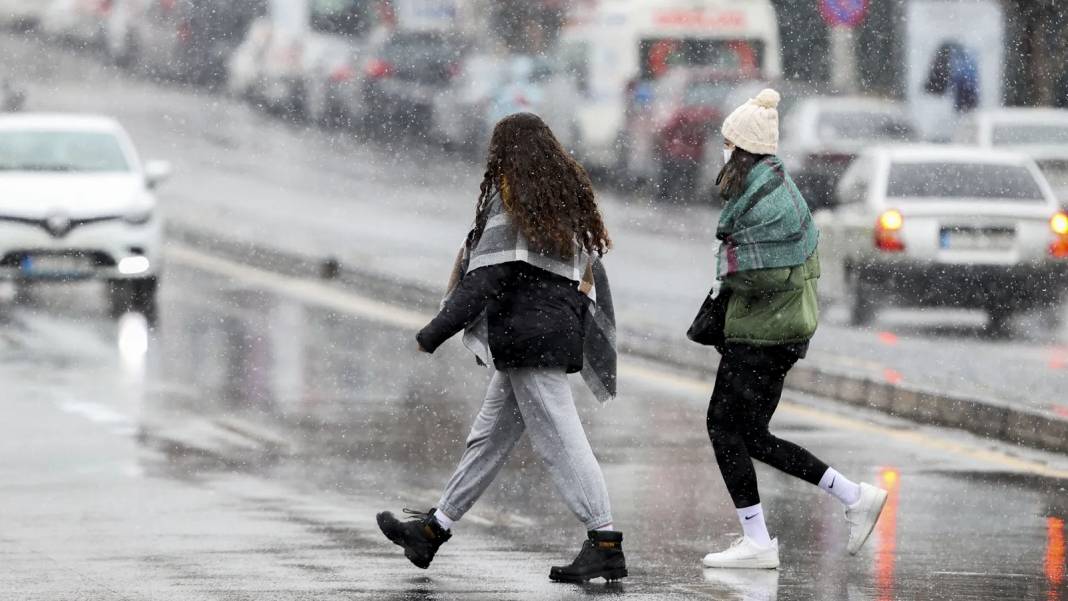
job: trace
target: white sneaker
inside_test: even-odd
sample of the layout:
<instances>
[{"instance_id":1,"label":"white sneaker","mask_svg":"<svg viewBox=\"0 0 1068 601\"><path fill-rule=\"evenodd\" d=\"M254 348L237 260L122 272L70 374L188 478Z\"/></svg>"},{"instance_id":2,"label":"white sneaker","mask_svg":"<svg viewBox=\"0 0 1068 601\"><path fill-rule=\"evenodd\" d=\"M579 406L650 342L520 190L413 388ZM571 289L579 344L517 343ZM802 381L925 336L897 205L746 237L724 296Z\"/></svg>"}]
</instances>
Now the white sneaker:
<instances>
[{"instance_id":1,"label":"white sneaker","mask_svg":"<svg viewBox=\"0 0 1068 601\"><path fill-rule=\"evenodd\" d=\"M851 555L855 555L868 539L880 516L887 499L888 492L866 483L860 483L861 494L857 503L846 508L846 518L851 527L847 549Z\"/></svg>"},{"instance_id":2,"label":"white sneaker","mask_svg":"<svg viewBox=\"0 0 1068 601\"><path fill-rule=\"evenodd\" d=\"M741 568L774 569L779 567L779 559L777 539L772 539L770 547L760 546L750 538L743 536L734 541L729 548L721 552L708 554L702 559L703 566L715 568Z\"/></svg>"}]
</instances>

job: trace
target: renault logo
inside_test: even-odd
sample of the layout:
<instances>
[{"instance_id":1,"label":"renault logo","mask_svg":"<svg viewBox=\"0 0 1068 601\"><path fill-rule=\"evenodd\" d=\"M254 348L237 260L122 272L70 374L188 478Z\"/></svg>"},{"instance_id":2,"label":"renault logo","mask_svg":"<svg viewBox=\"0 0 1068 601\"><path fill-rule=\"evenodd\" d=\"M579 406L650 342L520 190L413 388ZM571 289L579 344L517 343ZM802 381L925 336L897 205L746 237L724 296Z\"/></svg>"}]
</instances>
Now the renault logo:
<instances>
[{"instance_id":1,"label":"renault logo","mask_svg":"<svg viewBox=\"0 0 1068 601\"><path fill-rule=\"evenodd\" d=\"M53 237L59 238L64 236L69 233L72 228L72 224L71 219L67 215L60 213L55 213L46 218L46 228Z\"/></svg>"}]
</instances>

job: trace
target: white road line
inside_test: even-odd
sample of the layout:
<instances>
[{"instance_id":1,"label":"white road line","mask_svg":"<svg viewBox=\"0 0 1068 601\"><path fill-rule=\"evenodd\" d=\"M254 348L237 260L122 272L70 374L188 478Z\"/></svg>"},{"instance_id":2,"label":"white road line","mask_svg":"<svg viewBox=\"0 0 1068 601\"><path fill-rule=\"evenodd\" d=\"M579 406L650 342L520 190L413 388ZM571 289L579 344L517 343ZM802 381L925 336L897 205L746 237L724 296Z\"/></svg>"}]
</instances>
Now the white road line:
<instances>
[{"instance_id":1,"label":"white road line","mask_svg":"<svg viewBox=\"0 0 1068 601\"><path fill-rule=\"evenodd\" d=\"M282 275L202 252L182 244L171 244L167 249L168 258L173 261L259 286L283 296L397 327L414 329L421 328L431 319L431 315L400 308L313 280ZM1068 479L1068 470L1052 468L1040 462L1020 458L991 449L934 435L929 432L911 432L885 426L799 404L784 401L779 405L781 409L794 415L811 418L828 425L863 433L874 433L911 445L960 456L985 464L1053 478ZM619 365L621 377L638 380L646 384L702 396L710 395L712 385L699 379L670 372L623 359Z\"/></svg>"},{"instance_id":2,"label":"white road line","mask_svg":"<svg viewBox=\"0 0 1068 601\"><path fill-rule=\"evenodd\" d=\"M185 245L171 244L166 250L168 259L220 275L244 281L286 297L294 298L329 309L350 314L395 326L414 329L423 327L433 316L400 308L312 280L283 275L203 253Z\"/></svg>"},{"instance_id":3,"label":"white road line","mask_svg":"<svg viewBox=\"0 0 1068 601\"><path fill-rule=\"evenodd\" d=\"M72 400L68 400L60 403L59 408L63 411L70 414L79 415L89 420L97 423L115 425L132 425L132 419L128 416L103 405L92 402Z\"/></svg>"}]
</instances>

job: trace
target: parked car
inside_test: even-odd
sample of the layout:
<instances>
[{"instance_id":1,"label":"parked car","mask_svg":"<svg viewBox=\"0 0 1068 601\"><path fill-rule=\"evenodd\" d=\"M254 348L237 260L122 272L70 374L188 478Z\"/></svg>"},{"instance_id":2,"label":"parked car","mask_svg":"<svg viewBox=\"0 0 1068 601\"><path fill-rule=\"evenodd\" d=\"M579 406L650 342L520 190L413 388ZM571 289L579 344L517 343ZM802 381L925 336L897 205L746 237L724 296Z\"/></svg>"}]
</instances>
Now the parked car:
<instances>
[{"instance_id":1,"label":"parked car","mask_svg":"<svg viewBox=\"0 0 1068 601\"><path fill-rule=\"evenodd\" d=\"M1004 108L1000 109L974 111L962 121L955 135L955 141L964 144L974 144L983 147L1022 152L1035 160L1049 181L1062 205L1068 207L1068 110L1063 109L1027 108Z\"/></svg>"},{"instance_id":2,"label":"parked car","mask_svg":"<svg viewBox=\"0 0 1068 601\"><path fill-rule=\"evenodd\" d=\"M363 113L362 91L363 73L361 66L369 50L386 34L379 27L376 15L371 4L362 0L313 0L310 5L309 22L300 42L303 54L299 104L306 118L315 123L334 125L361 118Z\"/></svg>"},{"instance_id":3,"label":"parked car","mask_svg":"<svg viewBox=\"0 0 1068 601\"><path fill-rule=\"evenodd\" d=\"M298 115L302 114L304 98L303 75L305 71L303 38L308 26L310 14L307 2L303 1L270 0L266 15L254 21L246 37L235 51L228 63L228 90L273 111Z\"/></svg>"},{"instance_id":4,"label":"parked car","mask_svg":"<svg viewBox=\"0 0 1068 601\"><path fill-rule=\"evenodd\" d=\"M263 77L261 73L265 55L270 39L273 35L272 21L267 15L256 19L251 23L243 39L235 49L226 62L226 90L232 97L254 100L262 84Z\"/></svg>"},{"instance_id":5,"label":"parked car","mask_svg":"<svg viewBox=\"0 0 1068 601\"><path fill-rule=\"evenodd\" d=\"M723 72L715 69L680 67L654 81L637 83L637 87L631 94L632 102L627 111L626 124L617 146L617 171L627 179L654 183L659 199L677 198L690 199L697 191L701 167L705 163L706 145L725 118L723 107L724 100L735 86L748 79L744 74Z\"/></svg>"},{"instance_id":6,"label":"parked car","mask_svg":"<svg viewBox=\"0 0 1068 601\"><path fill-rule=\"evenodd\" d=\"M459 75L451 79L448 85L432 98L431 119L431 132L435 139L445 145L471 152L485 152L484 143L488 139L487 122L491 103L508 78L509 61L507 57L485 53L471 53L460 62Z\"/></svg>"},{"instance_id":7,"label":"parked car","mask_svg":"<svg viewBox=\"0 0 1068 601\"><path fill-rule=\"evenodd\" d=\"M93 279L105 281L113 310L118 313L128 307L150 313L154 308L157 284L161 271L161 220L156 209L154 190L169 174L169 164L157 161L142 163L129 136L115 120L106 117L29 114L0 116L0 277L22 283Z\"/></svg>"},{"instance_id":8,"label":"parked car","mask_svg":"<svg viewBox=\"0 0 1068 601\"><path fill-rule=\"evenodd\" d=\"M43 9L38 27L41 32L48 37L70 43L81 47L97 49L103 46L105 28L105 24L112 7L112 0L40 0L48 6Z\"/></svg>"},{"instance_id":9,"label":"parked car","mask_svg":"<svg viewBox=\"0 0 1068 601\"><path fill-rule=\"evenodd\" d=\"M486 111L483 126L477 131L482 148L487 146L492 129L499 120L511 114L522 112L536 113L551 127L555 135L564 147L574 151L577 143L578 126L574 109L581 98L573 79L559 70L551 60L541 57L519 55L509 58L498 88L493 93Z\"/></svg>"},{"instance_id":10,"label":"parked car","mask_svg":"<svg viewBox=\"0 0 1068 601\"><path fill-rule=\"evenodd\" d=\"M42 0L0 0L0 26L20 30L31 30L37 27L48 4Z\"/></svg>"},{"instance_id":11,"label":"parked car","mask_svg":"<svg viewBox=\"0 0 1068 601\"><path fill-rule=\"evenodd\" d=\"M1068 217L1059 206L1050 187L1033 160L1022 154L967 147L907 146L873 148L861 154L842 177L836 193L836 207L815 213L822 232L821 253L829 270L841 270L851 294L851 319L856 326L870 323L878 307L888 305L986 308L992 329L1002 331L1013 313L1057 302L1068 275Z\"/></svg>"},{"instance_id":12,"label":"parked car","mask_svg":"<svg viewBox=\"0 0 1068 601\"><path fill-rule=\"evenodd\" d=\"M460 74L462 61L470 48L469 41L454 33L441 31L409 31L399 30L391 33L381 46L364 64L365 81L363 90L366 109L364 122L368 125L414 125L429 130L432 115L434 98L445 91Z\"/></svg>"},{"instance_id":13,"label":"parked car","mask_svg":"<svg viewBox=\"0 0 1068 601\"><path fill-rule=\"evenodd\" d=\"M225 61L241 41L251 22L265 11L265 0L114 0L106 25L106 45L108 54L116 64L145 71L154 76L201 83L213 83L223 80Z\"/></svg>"},{"instance_id":14,"label":"parked car","mask_svg":"<svg viewBox=\"0 0 1068 601\"><path fill-rule=\"evenodd\" d=\"M825 206L832 201L837 181L860 151L874 145L916 141L915 129L903 105L892 101L870 98L821 96L805 99L792 109L788 117L783 123L783 137L779 153L811 207Z\"/></svg>"},{"instance_id":15,"label":"parked car","mask_svg":"<svg viewBox=\"0 0 1068 601\"><path fill-rule=\"evenodd\" d=\"M228 64L228 88L233 94L249 98L271 110L323 123L339 122L363 112L362 62L374 40L381 36L373 4L357 0L271 0L267 7L267 14L254 22L244 40L234 52Z\"/></svg>"}]
</instances>

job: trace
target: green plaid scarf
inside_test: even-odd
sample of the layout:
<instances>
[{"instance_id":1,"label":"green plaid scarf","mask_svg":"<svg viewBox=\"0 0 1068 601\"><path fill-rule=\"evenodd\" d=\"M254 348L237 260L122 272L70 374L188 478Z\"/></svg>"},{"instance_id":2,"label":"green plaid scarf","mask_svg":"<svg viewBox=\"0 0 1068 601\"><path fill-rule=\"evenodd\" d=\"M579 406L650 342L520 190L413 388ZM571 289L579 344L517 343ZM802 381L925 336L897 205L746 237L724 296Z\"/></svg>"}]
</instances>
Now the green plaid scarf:
<instances>
[{"instance_id":1,"label":"green plaid scarf","mask_svg":"<svg viewBox=\"0 0 1068 601\"><path fill-rule=\"evenodd\" d=\"M760 269L791 267L803 264L817 247L819 233L805 200L777 157L771 156L758 162L747 177L745 190L739 197L728 202L720 216L716 236L721 242L717 255L717 274L719 279L736 272Z\"/></svg>"}]
</instances>

